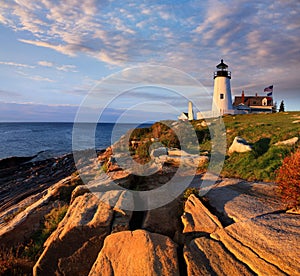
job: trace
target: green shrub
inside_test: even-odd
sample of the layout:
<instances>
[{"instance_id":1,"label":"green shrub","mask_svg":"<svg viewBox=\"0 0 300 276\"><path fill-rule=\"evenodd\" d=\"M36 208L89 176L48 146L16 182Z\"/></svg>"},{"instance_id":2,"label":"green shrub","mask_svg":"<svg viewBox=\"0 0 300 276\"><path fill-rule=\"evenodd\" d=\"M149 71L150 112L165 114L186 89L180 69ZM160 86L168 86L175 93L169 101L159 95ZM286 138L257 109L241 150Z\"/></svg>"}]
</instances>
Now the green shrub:
<instances>
[{"instance_id":1,"label":"green shrub","mask_svg":"<svg viewBox=\"0 0 300 276\"><path fill-rule=\"evenodd\" d=\"M43 248L43 245L46 240L50 235L57 227L60 221L62 220L66 213L68 208L68 205L63 205L58 207L51 210L51 212L44 217L44 222L41 228L35 233L33 235L31 238L29 243L24 247L23 256L28 258L32 260L36 260Z\"/></svg>"},{"instance_id":2,"label":"green shrub","mask_svg":"<svg viewBox=\"0 0 300 276\"><path fill-rule=\"evenodd\" d=\"M138 148L136 150L136 156L137 154L140 159L148 160L150 159L150 155L149 151L150 145L153 143L149 141L147 142L142 144L138 146Z\"/></svg>"},{"instance_id":3,"label":"green shrub","mask_svg":"<svg viewBox=\"0 0 300 276\"><path fill-rule=\"evenodd\" d=\"M196 188L188 188L184 191L183 196L184 200L187 200L190 195L193 194L197 196L198 198L199 194L199 190Z\"/></svg>"}]
</instances>

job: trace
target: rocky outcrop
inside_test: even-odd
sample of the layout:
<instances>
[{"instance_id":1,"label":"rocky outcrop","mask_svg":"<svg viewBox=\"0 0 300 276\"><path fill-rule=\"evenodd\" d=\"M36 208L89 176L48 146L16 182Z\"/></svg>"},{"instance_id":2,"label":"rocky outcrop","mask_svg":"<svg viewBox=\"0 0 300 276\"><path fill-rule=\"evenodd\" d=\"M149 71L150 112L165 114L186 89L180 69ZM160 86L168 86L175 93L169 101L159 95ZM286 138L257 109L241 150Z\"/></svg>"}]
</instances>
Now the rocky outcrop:
<instances>
[{"instance_id":1,"label":"rocky outcrop","mask_svg":"<svg viewBox=\"0 0 300 276\"><path fill-rule=\"evenodd\" d=\"M87 193L76 198L68 210L67 214L56 229L45 243L45 249L34 267L34 275L52 275L56 274L71 275L87 275L97 256L103 244L105 237L110 234L112 225L115 232L118 229L128 229L130 217L130 214L124 215L124 220L120 222L120 215L117 215L114 222L114 211L111 206L118 205L118 201L122 199L122 191L112 191L104 193ZM102 201L105 196L106 202L110 202L110 206Z\"/></svg>"},{"instance_id":2,"label":"rocky outcrop","mask_svg":"<svg viewBox=\"0 0 300 276\"><path fill-rule=\"evenodd\" d=\"M203 156L188 154L189 155L177 156L178 155L172 156L164 155L157 158L156 157L156 162L161 163L166 163L177 166L182 165L189 167L191 167L196 168L205 164L208 163L209 159L207 156Z\"/></svg>"},{"instance_id":3,"label":"rocky outcrop","mask_svg":"<svg viewBox=\"0 0 300 276\"><path fill-rule=\"evenodd\" d=\"M242 138L237 136L238 137L235 137L233 142L229 148L228 153L229 154L231 154L235 152L240 153L252 151L252 149L251 147L246 140Z\"/></svg>"},{"instance_id":4,"label":"rocky outcrop","mask_svg":"<svg viewBox=\"0 0 300 276\"><path fill-rule=\"evenodd\" d=\"M268 214L245 221L233 224L212 234L213 237L221 241L228 249L232 253L241 261L248 265L254 272L260 275L300 275L300 268L298 260L300 249L299 239L300 235L299 220L299 215L283 213L280 214Z\"/></svg>"},{"instance_id":5,"label":"rocky outcrop","mask_svg":"<svg viewBox=\"0 0 300 276\"><path fill-rule=\"evenodd\" d=\"M287 214L276 195L276 187L273 183L249 182L236 179L220 179L214 185L207 188L204 199L191 195L184 204L181 196L163 207L145 211L134 211L134 204L138 202L131 192L122 188L141 190L154 189L169 181L177 171L177 166L162 166L162 170L150 176L137 176L120 170L94 175L100 167L94 164L90 167L82 167L81 172L89 182L83 185L77 173L54 184L33 184L39 177L35 176L27 183L31 183L34 193L30 193L31 186L22 188L22 197L14 198L8 196L8 186L3 186L4 195L0 195L4 203L0 217L0 244L8 246L32 238L31 234L41 226L45 215L62 203L70 203L67 213L56 229L45 243L43 251L34 267L34 275L183 275L300 275L300 267L298 263L299 241L300 231L299 214ZM45 173L49 168L55 177L56 168L60 169L61 164L71 162L65 157L49 166L41 168ZM196 187L201 181L199 174L192 182L192 187ZM98 158L100 163L109 160L110 152L106 150L104 159ZM191 158L183 154L167 158ZM38 185L44 185L42 191L38 192ZM11 176L4 176L12 184ZM184 175L179 177L185 178L189 172L185 171ZM34 173L42 171L33 169Z\"/></svg>"},{"instance_id":6,"label":"rocky outcrop","mask_svg":"<svg viewBox=\"0 0 300 276\"><path fill-rule=\"evenodd\" d=\"M105 239L104 245L97 258L88 276L99 275L107 276L114 275L143 275L147 276L162 275L171 276L179 275L179 270L177 258L177 246L171 239L162 235L148 232L143 230L138 230L134 231L125 231L114 234L112 234Z\"/></svg>"},{"instance_id":7,"label":"rocky outcrop","mask_svg":"<svg viewBox=\"0 0 300 276\"><path fill-rule=\"evenodd\" d=\"M223 228L217 217L210 212L193 193L187 200L185 204L184 212L182 216L182 222L184 226L183 233L197 232L206 233L211 233L215 232L219 228Z\"/></svg>"},{"instance_id":8,"label":"rocky outcrop","mask_svg":"<svg viewBox=\"0 0 300 276\"><path fill-rule=\"evenodd\" d=\"M194 240L184 248L184 258L187 265L187 275L191 276L210 275L255 275L246 265L242 263L238 260L219 242L209 238L205 237L201 237Z\"/></svg>"},{"instance_id":9,"label":"rocky outcrop","mask_svg":"<svg viewBox=\"0 0 300 276\"><path fill-rule=\"evenodd\" d=\"M276 185L271 183L257 182L249 182L237 179L233 179L225 178L212 188L205 196L209 200L209 204L219 212L225 216L230 218L237 222L240 221L246 220L268 213L281 211L285 209L278 197L276 197L277 191Z\"/></svg>"},{"instance_id":10,"label":"rocky outcrop","mask_svg":"<svg viewBox=\"0 0 300 276\"><path fill-rule=\"evenodd\" d=\"M63 191L67 191L71 186L71 177L67 177L57 183L47 190L42 194L38 194L30 197L24 200L13 206L4 212L0 213L0 244L4 245L6 244L13 246L23 242L30 237L33 233L39 229L40 225L40 221L42 221L44 216L48 213L60 203L60 199ZM12 218L8 220L9 216Z\"/></svg>"}]
</instances>

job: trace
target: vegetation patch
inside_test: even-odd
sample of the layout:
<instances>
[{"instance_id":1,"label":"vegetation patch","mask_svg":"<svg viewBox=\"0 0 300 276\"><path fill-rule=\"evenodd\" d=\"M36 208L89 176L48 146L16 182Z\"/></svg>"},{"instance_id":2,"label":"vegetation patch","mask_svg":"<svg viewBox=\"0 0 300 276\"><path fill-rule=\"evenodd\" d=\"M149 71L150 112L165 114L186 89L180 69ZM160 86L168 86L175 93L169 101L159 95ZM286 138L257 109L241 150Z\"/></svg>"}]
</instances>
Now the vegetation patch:
<instances>
[{"instance_id":1,"label":"vegetation patch","mask_svg":"<svg viewBox=\"0 0 300 276\"><path fill-rule=\"evenodd\" d=\"M278 169L277 174L276 181L279 186L279 192L283 201L287 207L299 209L300 207L300 169L299 171L300 165L300 149L292 155L286 157L283 162L282 166Z\"/></svg>"},{"instance_id":2,"label":"vegetation patch","mask_svg":"<svg viewBox=\"0 0 300 276\"><path fill-rule=\"evenodd\" d=\"M44 217L44 222L38 231L35 232L32 236L29 242L24 248L24 250L22 254L23 256L36 261L38 257L41 253L43 248L43 245L46 240L57 227L60 221L62 220L66 213L68 208L68 205L61 205L56 208L52 209L51 212Z\"/></svg>"},{"instance_id":3,"label":"vegetation patch","mask_svg":"<svg viewBox=\"0 0 300 276\"><path fill-rule=\"evenodd\" d=\"M276 177L276 171L281 165L284 158L299 148L299 142L293 146L274 146L277 142L286 140L295 137L300 137L300 125L292 122L300 116L300 112L282 112L278 113L273 113L236 115L224 116L223 119L226 129L227 151L236 136L240 136L249 142L253 149L253 151L245 153L235 153L230 156L226 156L224 166L221 175L227 177L235 177L249 180L274 181ZM211 134L208 125L212 125L216 123L216 119L212 118L204 120L195 120L191 122L185 122L171 121L155 123L152 127L144 129L137 129L131 135L130 141L136 139L136 147L131 148L133 154L137 159L141 159L145 162L149 161L149 149L153 142L159 142L169 148L181 148L179 143L188 133L180 133L180 140L171 129L184 124L192 124L198 139L199 145L189 144L185 150L193 154L198 153L210 156L212 146L211 143Z\"/></svg>"}]
</instances>

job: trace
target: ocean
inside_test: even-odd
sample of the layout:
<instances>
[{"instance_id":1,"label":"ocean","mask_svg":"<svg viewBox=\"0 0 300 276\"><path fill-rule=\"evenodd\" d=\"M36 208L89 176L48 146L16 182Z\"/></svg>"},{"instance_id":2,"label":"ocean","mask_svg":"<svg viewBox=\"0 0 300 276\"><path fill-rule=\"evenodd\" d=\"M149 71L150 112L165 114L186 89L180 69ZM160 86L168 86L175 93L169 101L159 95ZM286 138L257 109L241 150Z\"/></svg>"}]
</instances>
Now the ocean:
<instances>
[{"instance_id":1,"label":"ocean","mask_svg":"<svg viewBox=\"0 0 300 276\"><path fill-rule=\"evenodd\" d=\"M39 159L45 159L58 156L72 152L72 139L73 123L0 123L0 159L2 159L14 156L19 156L21 157L38 155ZM130 129L135 128L136 124L118 124L112 139L112 134L115 124L111 123L102 123L97 125L95 140L96 149L104 149L109 146L123 135ZM79 149L85 149L90 148L88 144L83 139ZM82 124L83 129L85 127L89 128L91 124ZM145 124L138 127L150 126L152 124Z\"/></svg>"}]
</instances>

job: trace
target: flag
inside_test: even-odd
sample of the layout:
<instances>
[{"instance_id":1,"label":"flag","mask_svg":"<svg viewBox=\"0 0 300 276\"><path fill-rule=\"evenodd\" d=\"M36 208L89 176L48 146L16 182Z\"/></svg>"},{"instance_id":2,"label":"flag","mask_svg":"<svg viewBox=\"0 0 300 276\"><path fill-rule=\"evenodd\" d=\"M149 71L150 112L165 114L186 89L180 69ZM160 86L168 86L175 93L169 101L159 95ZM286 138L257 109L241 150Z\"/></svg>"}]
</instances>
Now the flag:
<instances>
[{"instance_id":1,"label":"flag","mask_svg":"<svg viewBox=\"0 0 300 276\"><path fill-rule=\"evenodd\" d=\"M270 86L265 88L264 91L265 92L273 92L273 85Z\"/></svg>"},{"instance_id":2,"label":"flag","mask_svg":"<svg viewBox=\"0 0 300 276\"><path fill-rule=\"evenodd\" d=\"M272 96L272 92L268 93L267 92L267 96L271 97Z\"/></svg>"}]
</instances>

